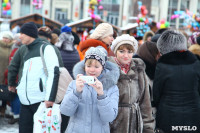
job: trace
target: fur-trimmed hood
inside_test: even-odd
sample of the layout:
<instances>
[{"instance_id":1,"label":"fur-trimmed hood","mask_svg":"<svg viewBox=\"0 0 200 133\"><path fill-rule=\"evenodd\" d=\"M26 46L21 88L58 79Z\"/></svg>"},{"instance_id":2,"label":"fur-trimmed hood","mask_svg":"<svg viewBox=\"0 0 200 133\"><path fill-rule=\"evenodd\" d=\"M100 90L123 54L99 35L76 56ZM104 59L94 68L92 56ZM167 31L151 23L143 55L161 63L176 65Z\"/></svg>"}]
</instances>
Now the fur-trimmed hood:
<instances>
[{"instance_id":1,"label":"fur-trimmed hood","mask_svg":"<svg viewBox=\"0 0 200 133\"><path fill-rule=\"evenodd\" d=\"M152 31L148 31L144 34L143 41L146 42L148 37L151 37L155 35L156 34Z\"/></svg>"},{"instance_id":2,"label":"fur-trimmed hood","mask_svg":"<svg viewBox=\"0 0 200 133\"><path fill-rule=\"evenodd\" d=\"M98 78L101 82L103 85L103 87L105 90L108 89L114 85L116 85L118 81L120 75L120 71L117 65L111 62L107 61L106 60L106 64L104 69L102 73ZM84 74L85 76L84 64L84 60L80 62L75 65L73 69L73 75L75 79L77 75L80 74Z\"/></svg>"}]
</instances>

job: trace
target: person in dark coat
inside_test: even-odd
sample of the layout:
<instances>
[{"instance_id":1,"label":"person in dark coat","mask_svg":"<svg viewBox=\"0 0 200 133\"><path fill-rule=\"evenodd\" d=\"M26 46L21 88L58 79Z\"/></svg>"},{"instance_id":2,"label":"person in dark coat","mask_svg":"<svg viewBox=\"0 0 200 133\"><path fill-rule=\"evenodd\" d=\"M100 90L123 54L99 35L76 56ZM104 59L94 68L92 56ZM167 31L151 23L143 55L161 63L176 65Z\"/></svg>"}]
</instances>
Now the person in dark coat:
<instances>
[{"instance_id":1,"label":"person in dark coat","mask_svg":"<svg viewBox=\"0 0 200 133\"><path fill-rule=\"evenodd\" d=\"M149 89L151 101L152 103L152 113L154 118L155 118L156 110L156 109L153 105L153 87L152 89L153 83L155 72L156 65L158 58L159 60L160 54L158 50L155 42L146 41L145 43L141 45L137 51L137 54L132 57L137 58L139 58L143 60L146 66L145 71L147 75Z\"/></svg>"},{"instance_id":2,"label":"person in dark coat","mask_svg":"<svg viewBox=\"0 0 200 133\"><path fill-rule=\"evenodd\" d=\"M74 43L74 37L71 32L71 28L67 26L65 26L61 28L61 32L63 33L60 34L58 42L54 45L59 48L61 55L63 60L64 66L68 71L73 78L73 76L72 71L75 64L79 62L80 61L80 57L78 53L78 52L74 46L73 41Z\"/></svg>"},{"instance_id":3,"label":"person in dark coat","mask_svg":"<svg viewBox=\"0 0 200 133\"><path fill-rule=\"evenodd\" d=\"M187 42L185 37L180 31L174 30L166 30L160 37L157 43L158 49L162 55L158 61L156 68L154 81L153 86L153 93L154 103L157 108L156 123L156 127L162 130L166 133L175 133L173 132L180 133L185 132L200 133L200 68L200 63L196 56L187 50Z\"/></svg>"}]
</instances>

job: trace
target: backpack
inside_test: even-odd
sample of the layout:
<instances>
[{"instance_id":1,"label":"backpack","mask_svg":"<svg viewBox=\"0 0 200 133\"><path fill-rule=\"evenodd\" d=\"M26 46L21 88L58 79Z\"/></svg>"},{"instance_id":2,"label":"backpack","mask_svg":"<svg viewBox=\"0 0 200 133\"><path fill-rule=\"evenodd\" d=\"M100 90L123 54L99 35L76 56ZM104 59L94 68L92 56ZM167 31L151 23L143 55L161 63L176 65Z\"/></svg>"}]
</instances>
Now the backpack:
<instances>
[{"instance_id":1,"label":"backpack","mask_svg":"<svg viewBox=\"0 0 200 133\"><path fill-rule=\"evenodd\" d=\"M60 74L58 84L57 95L56 93L55 103L60 103L63 99L65 95L67 89L70 82L73 80L71 76L65 67L59 67ZM47 77L48 77L48 73L46 65L44 58L43 52L42 48L44 44L42 45L41 45L40 49L40 53L43 65L44 72Z\"/></svg>"}]
</instances>

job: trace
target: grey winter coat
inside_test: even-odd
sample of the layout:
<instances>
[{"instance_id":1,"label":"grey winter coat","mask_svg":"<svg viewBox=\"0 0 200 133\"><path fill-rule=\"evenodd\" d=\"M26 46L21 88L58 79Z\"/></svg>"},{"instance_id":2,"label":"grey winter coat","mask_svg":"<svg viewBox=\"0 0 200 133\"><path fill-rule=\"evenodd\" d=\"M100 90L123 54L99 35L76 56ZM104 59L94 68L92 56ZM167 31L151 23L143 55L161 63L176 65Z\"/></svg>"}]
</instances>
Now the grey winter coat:
<instances>
[{"instance_id":1,"label":"grey winter coat","mask_svg":"<svg viewBox=\"0 0 200 133\"><path fill-rule=\"evenodd\" d=\"M69 124L67 128L66 133L110 133L109 122L111 122L116 118L118 110L118 102L119 94L118 87L116 86L119 76L119 68L114 64L110 62L107 62L105 68L102 73L98 78L102 83L103 85L104 91L104 95L99 97L94 89L90 86L86 84L85 85L83 89L83 92L78 94L76 91L76 82L75 80L71 82L68 88L65 96L62 102L60 107L61 113L65 115L70 116L70 119ZM82 61L75 65L74 70L73 68L74 76L75 78L77 74L84 74L84 61Z\"/></svg>"},{"instance_id":2,"label":"grey winter coat","mask_svg":"<svg viewBox=\"0 0 200 133\"><path fill-rule=\"evenodd\" d=\"M141 59L137 58L132 59L132 60L129 72L126 74L121 70L119 79L117 85L119 89L119 104L118 115L116 119L111 124L111 133L153 133L154 131L154 120L152 116L152 111L151 107L149 91L146 73L145 72L145 65L144 63ZM112 56L111 58L110 56L109 60L115 63L116 63Z\"/></svg>"}]
</instances>

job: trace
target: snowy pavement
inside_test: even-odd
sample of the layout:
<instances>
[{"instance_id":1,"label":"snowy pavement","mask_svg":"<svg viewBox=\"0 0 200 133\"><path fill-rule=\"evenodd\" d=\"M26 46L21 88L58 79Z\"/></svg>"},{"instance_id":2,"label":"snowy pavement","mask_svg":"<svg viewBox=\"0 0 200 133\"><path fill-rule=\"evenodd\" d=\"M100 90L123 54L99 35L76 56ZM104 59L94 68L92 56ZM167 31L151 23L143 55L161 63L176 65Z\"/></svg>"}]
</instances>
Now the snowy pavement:
<instances>
[{"instance_id":1,"label":"snowy pavement","mask_svg":"<svg viewBox=\"0 0 200 133\"><path fill-rule=\"evenodd\" d=\"M0 117L0 133L18 133L19 132L18 127L19 129L18 123L12 124L13 125L9 124L8 125L8 120L10 119L6 118Z\"/></svg>"}]
</instances>

